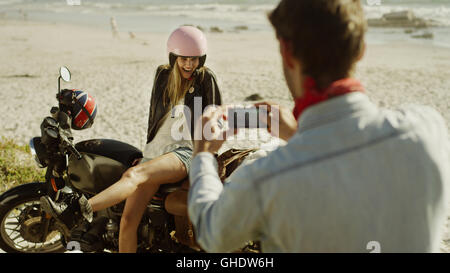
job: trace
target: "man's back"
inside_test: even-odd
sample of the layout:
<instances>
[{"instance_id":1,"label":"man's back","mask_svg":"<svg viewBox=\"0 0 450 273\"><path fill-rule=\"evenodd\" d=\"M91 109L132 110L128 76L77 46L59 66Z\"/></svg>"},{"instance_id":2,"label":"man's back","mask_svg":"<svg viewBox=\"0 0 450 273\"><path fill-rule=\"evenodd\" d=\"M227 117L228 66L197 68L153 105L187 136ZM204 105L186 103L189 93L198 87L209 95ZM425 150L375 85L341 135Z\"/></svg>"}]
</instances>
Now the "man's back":
<instances>
[{"instance_id":1,"label":"man's back","mask_svg":"<svg viewBox=\"0 0 450 273\"><path fill-rule=\"evenodd\" d=\"M287 145L274 151L269 155L237 169L222 186L217 174L217 163L213 155L223 143L223 129L216 125L223 109L204 113L199 125L206 137L195 141L194 157L190 171L189 216L195 228L197 240L205 250L215 252L232 251L248 240L260 240L263 252L368 252L374 248L383 252L422 252L437 251L446 214L449 174L449 141L446 126L441 116L429 107L417 106L401 111L379 110L362 92L365 86L353 77L357 64L364 56L367 25L361 1L331 0L282 0L268 16L275 31L287 86L295 102L292 114L286 107L268 102L256 104L269 106L271 110L280 109L277 119L274 115L270 121L260 118L272 135L289 141Z\"/></svg>"},{"instance_id":2,"label":"man's back","mask_svg":"<svg viewBox=\"0 0 450 273\"><path fill-rule=\"evenodd\" d=\"M301 116L297 133L286 145L250 165L239 169L230 178L231 183L249 183L259 198L254 213L260 213L259 234L264 252L369 252L371 241L378 242L382 252L425 252L438 251L441 232L446 216L449 175L449 148L446 127L443 120L437 112L427 107L417 107L402 111L379 110L364 94L354 93L334 99L310 108ZM246 201L242 200L242 206L246 206Z\"/></svg>"}]
</instances>

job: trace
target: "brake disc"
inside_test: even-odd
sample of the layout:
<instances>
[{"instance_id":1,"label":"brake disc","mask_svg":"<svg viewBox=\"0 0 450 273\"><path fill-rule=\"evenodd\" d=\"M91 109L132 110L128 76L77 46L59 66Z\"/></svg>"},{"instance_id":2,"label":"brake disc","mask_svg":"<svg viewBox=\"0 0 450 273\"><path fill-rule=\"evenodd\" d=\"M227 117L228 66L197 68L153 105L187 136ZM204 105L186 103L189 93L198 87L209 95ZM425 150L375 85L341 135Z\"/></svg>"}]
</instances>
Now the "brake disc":
<instances>
[{"instance_id":1,"label":"brake disc","mask_svg":"<svg viewBox=\"0 0 450 273\"><path fill-rule=\"evenodd\" d=\"M23 239L29 242L36 243L42 243L48 241L52 239L58 235L59 231L54 229L51 224L49 227L49 231L45 239L46 240L42 240L42 230L43 224L41 214L41 212L38 205L33 205L28 207L23 210L19 217L20 225L20 233Z\"/></svg>"}]
</instances>

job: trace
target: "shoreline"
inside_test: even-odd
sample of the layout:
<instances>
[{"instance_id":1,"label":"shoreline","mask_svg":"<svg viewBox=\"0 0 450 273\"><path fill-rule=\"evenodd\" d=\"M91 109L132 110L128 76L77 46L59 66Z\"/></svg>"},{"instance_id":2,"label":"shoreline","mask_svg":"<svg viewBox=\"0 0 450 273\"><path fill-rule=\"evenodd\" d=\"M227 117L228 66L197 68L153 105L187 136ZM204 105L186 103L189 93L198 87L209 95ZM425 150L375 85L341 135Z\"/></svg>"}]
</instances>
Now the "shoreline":
<instances>
[{"instance_id":1,"label":"shoreline","mask_svg":"<svg viewBox=\"0 0 450 273\"><path fill-rule=\"evenodd\" d=\"M85 22L71 17L62 19L57 17L53 20L49 19L50 15L55 15L60 16L66 13L53 13L46 11L49 16L47 17L40 15L36 17L24 19L17 15L10 18L2 18L0 15L0 23L5 22L28 23L34 24L68 26L90 29L95 29L99 31L111 31L110 18L115 16L118 26L119 33L128 37L129 32L139 35L145 35L150 33L157 34L166 34L170 32L180 25L187 23L201 28L206 33L217 33L221 34L236 33L273 33L273 29L269 22L254 24L235 21L211 20L212 19L201 20L194 18L186 18L182 16L181 18L165 17L164 15L152 16L150 20L143 12L133 16L127 13L100 13ZM366 42L371 45L388 45L391 43L404 42L426 46L432 46L450 48L450 25L438 25L427 28L397 27L369 27L366 36ZM139 19L146 23L138 24Z\"/></svg>"}]
</instances>

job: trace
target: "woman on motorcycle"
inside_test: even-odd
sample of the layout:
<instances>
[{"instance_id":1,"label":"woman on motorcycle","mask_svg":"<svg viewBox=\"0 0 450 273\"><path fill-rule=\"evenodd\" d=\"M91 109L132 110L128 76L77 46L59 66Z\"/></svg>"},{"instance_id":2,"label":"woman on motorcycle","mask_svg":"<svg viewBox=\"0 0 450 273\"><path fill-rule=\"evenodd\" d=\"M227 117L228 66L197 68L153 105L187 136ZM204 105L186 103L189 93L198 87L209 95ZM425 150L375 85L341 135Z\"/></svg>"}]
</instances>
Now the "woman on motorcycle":
<instances>
[{"instance_id":1,"label":"woman on motorcycle","mask_svg":"<svg viewBox=\"0 0 450 273\"><path fill-rule=\"evenodd\" d=\"M42 208L70 229L76 225L83 217L91 222L93 212L105 209L127 199L120 225L119 246L119 252L135 252L137 248L137 229L147 205L162 184L178 182L186 177L188 173L192 154L192 140L183 136L175 141L172 130L176 124L180 124L180 118L187 122L188 134L194 137L194 120L193 113L202 112L207 105L221 105L221 96L213 72L204 66L206 58L207 44L205 36L199 29L189 26L182 26L174 31L170 36L167 43L167 49L169 56L169 65L163 65L158 67L151 96L147 140L147 144L144 153L144 159L137 165L127 170L122 176L120 180L102 192L88 200L83 196L79 197L73 196L64 201L56 203L47 197L41 199ZM173 108L178 105L188 107L192 115L174 115ZM194 100L201 110L194 111Z\"/></svg>"}]
</instances>

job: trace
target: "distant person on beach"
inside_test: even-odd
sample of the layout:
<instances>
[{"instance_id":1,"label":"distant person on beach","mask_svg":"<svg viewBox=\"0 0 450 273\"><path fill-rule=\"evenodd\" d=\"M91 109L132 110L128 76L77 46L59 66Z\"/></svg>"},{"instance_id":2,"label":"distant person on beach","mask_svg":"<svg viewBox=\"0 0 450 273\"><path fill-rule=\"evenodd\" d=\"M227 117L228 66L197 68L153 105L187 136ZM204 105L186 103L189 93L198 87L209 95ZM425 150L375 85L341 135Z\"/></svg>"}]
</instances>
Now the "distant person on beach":
<instances>
[{"instance_id":1,"label":"distant person on beach","mask_svg":"<svg viewBox=\"0 0 450 273\"><path fill-rule=\"evenodd\" d=\"M261 118L273 135L285 140L287 144L248 165L240 167L222 185L217 172L217 162L213 154L219 150L226 135L218 125L218 120L224 113L223 106L205 113L200 121L214 128L213 139L194 140L194 157L191 168L188 213L193 224L197 241L203 249L209 252L228 252L243 246L248 241L261 241L262 252L438 252L447 213L450 173L450 147L446 125L441 115L431 107L415 105L405 106L396 111L378 108L368 97L361 82L353 78L356 63L364 56L366 22L360 0L283 0L269 16L277 36L286 82L295 102L294 110L268 102L256 104L257 108L265 105L273 118ZM277 124L280 130L271 130ZM197 129L203 129L199 121Z\"/></svg>"},{"instance_id":2,"label":"distant person on beach","mask_svg":"<svg viewBox=\"0 0 450 273\"><path fill-rule=\"evenodd\" d=\"M80 215L77 220L81 221L83 217L88 220L92 219L93 212L110 207L126 199L126 203L120 225L119 252L137 252L137 229L147 205L162 184L179 182L187 177L190 167L193 144L191 139L194 129L194 118L177 114L173 111L176 106L185 106L194 114L194 101L200 101L202 109L198 109L202 112L209 105L221 105L221 96L214 73L204 65L206 60L207 48L206 36L199 29L189 26L183 26L173 31L167 42L167 49L169 57L169 64L158 66L154 80L150 104L147 137L147 143L144 153L144 159L137 165L127 170L119 181L99 194L88 200L83 196L79 198L71 196L66 200L56 203L49 198L40 199L44 208L54 217L70 229L75 226L71 223L76 211ZM176 141L171 132L172 128L176 123L186 125L188 136Z\"/></svg>"},{"instance_id":3,"label":"distant person on beach","mask_svg":"<svg viewBox=\"0 0 450 273\"><path fill-rule=\"evenodd\" d=\"M113 38L118 38L118 30L117 23L114 17L111 17L110 20L111 27Z\"/></svg>"},{"instance_id":4,"label":"distant person on beach","mask_svg":"<svg viewBox=\"0 0 450 273\"><path fill-rule=\"evenodd\" d=\"M19 13L23 16L23 20L26 21L27 21L28 17L28 16L27 12L25 12L21 9L19 9Z\"/></svg>"}]
</instances>

